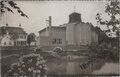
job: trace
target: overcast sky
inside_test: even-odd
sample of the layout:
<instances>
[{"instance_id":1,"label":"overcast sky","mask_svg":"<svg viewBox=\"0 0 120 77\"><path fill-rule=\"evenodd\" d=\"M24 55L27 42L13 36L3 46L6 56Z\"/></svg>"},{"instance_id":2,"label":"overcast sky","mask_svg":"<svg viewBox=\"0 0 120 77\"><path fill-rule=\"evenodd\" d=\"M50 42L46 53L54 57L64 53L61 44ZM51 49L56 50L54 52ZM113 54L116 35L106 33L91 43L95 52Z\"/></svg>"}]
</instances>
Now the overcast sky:
<instances>
[{"instance_id":1,"label":"overcast sky","mask_svg":"<svg viewBox=\"0 0 120 77\"><path fill-rule=\"evenodd\" d=\"M90 22L95 26L96 26L96 22L95 17L98 12L104 14L105 6L106 2L104 1L16 1L16 2L23 12L29 16L29 19L25 18L26 17L21 17L16 11L15 9L14 11L15 13L14 14L7 12L3 15L0 21L0 26L4 26L7 22L9 25L10 26L14 26L18 27L20 22L22 26L27 33L31 33L33 32L38 35L38 31L46 27L46 19L48 19L48 16L52 16L52 25L54 26L58 26L63 24L68 23L69 15L70 14L75 11L76 12L81 13L82 21L85 22ZM106 17L104 16L103 16L104 18ZM74 8L75 6L75 10Z\"/></svg>"}]
</instances>

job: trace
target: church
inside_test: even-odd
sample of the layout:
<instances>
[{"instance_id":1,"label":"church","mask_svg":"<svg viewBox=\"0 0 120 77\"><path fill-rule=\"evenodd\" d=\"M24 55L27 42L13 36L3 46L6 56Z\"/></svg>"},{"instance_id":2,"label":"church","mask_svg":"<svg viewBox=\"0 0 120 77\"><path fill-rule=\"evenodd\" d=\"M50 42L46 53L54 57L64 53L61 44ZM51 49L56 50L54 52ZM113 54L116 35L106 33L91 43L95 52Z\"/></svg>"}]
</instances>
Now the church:
<instances>
[{"instance_id":1,"label":"church","mask_svg":"<svg viewBox=\"0 0 120 77\"><path fill-rule=\"evenodd\" d=\"M39 31L38 43L40 44L38 44L40 47L45 46L66 46L70 45L75 46L86 46L97 45L98 43L98 36L97 32L95 28L91 23L87 23L83 22L81 18L81 14L77 13L78 12L74 12L70 14L69 17L69 22L66 24L65 24L58 26L52 26L52 19L50 15L49 18L49 26Z\"/></svg>"}]
</instances>

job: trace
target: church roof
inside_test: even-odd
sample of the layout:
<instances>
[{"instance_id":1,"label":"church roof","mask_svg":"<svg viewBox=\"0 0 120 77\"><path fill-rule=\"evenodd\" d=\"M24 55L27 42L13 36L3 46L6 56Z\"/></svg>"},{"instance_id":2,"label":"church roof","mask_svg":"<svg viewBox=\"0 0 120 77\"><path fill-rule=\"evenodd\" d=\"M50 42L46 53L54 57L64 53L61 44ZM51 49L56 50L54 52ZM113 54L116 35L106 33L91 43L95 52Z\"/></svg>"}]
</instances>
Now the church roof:
<instances>
[{"instance_id":1,"label":"church roof","mask_svg":"<svg viewBox=\"0 0 120 77\"><path fill-rule=\"evenodd\" d=\"M69 15L80 15L80 13L74 12Z\"/></svg>"},{"instance_id":2,"label":"church roof","mask_svg":"<svg viewBox=\"0 0 120 77\"><path fill-rule=\"evenodd\" d=\"M17 34L15 33L20 34L28 34L22 29L24 28L16 27L4 26L3 26L6 31L10 34L15 34L13 33Z\"/></svg>"},{"instance_id":3,"label":"church roof","mask_svg":"<svg viewBox=\"0 0 120 77\"><path fill-rule=\"evenodd\" d=\"M64 26L51 26L52 29L66 29L66 27ZM46 29L47 28L48 29L50 28L48 27L47 26L46 28L43 29L37 32L40 32L38 33L45 31Z\"/></svg>"}]
</instances>

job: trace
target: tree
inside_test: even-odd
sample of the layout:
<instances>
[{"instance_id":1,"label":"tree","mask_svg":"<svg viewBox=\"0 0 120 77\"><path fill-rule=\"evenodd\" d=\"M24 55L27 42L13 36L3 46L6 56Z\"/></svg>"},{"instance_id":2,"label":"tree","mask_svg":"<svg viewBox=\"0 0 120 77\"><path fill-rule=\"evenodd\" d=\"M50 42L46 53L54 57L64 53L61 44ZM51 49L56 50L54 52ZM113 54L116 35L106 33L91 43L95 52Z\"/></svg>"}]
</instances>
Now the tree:
<instances>
[{"instance_id":1,"label":"tree","mask_svg":"<svg viewBox=\"0 0 120 77\"><path fill-rule=\"evenodd\" d=\"M107 13L110 18L110 20L103 20L101 17L102 14L101 13L97 13L96 16L97 23L99 23L101 25L106 25L108 29L109 30L105 30L106 34L108 31L109 33L114 32L116 33L116 36L119 36L119 28L120 27L116 26L120 24L120 3L118 0L109 0L109 1L106 5L105 9L105 13ZM110 26L112 26L112 29L110 29ZM112 35L110 34L109 34L110 36ZM117 18L118 16L119 18Z\"/></svg>"},{"instance_id":2,"label":"tree","mask_svg":"<svg viewBox=\"0 0 120 77\"><path fill-rule=\"evenodd\" d=\"M37 54L33 53L31 54L25 55L19 58L19 62L17 63L13 63L10 68L10 70L6 73L5 77L46 77L46 73L47 69L45 64L45 60L43 59L44 58L39 55L41 54Z\"/></svg>"},{"instance_id":3,"label":"tree","mask_svg":"<svg viewBox=\"0 0 120 77\"><path fill-rule=\"evenodd\" d=\"M14 41L15 40L19 38L19 35L16 33L15 33L11 35L11 37Z\"/></svg>"},{"instance_id":4,"label":"tree","mask_svg":"<svg viewBox=\"0 0 120 77\"><path fill-rule=\"evenodd\" d=\"M16 3L14 1L10 0L4 0L0 1L0 10L1 14L3 14L7 11L6 10L12 13L14 13L12 9L16 9L19 14L24 17L28 17L27 18L29 17L24 13L23 12L20 8L21 7L18 7ZM7 7L6 5L7 4L11 7Z\"/></svg>"},{"instance_id":5,"label":"tree","mask_svg":"<svg viewBox=\"0 0 120 77\"><path fill-rule=\"evenodd\" d=\"M0 32L1 30L0 35L3 36L6 34L6 30L4 26L0 28Z\"/></svg>"},{"instance_id":6,"label":"tree","mask_svg":"<svg viewBox=\"0 0 120 77\"><path fill-rule=\"evenodd\" d=\"M36 35L34 33L30 33L27 37L27 42L30 47L31 42L35 41L35 39Z\"/></svg>"}]
</instances>

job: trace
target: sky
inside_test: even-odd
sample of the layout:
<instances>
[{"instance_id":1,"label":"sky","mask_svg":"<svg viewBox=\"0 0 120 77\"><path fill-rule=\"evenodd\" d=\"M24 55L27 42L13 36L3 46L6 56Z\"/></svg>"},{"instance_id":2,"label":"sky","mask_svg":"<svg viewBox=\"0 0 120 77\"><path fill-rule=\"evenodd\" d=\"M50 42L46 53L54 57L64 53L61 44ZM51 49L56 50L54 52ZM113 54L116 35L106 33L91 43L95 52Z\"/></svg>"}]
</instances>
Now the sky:
<instances>
[{"instance_id":1,"label":"sky","mask_svg":"<svg viewBox=\"0 0 120 77\"><path fill-rule=\"evenodd\" d=\"M3 15L2 16L0 19L0 24L1 22L0 26L5 26L6 23L8 23L8 26L12 26L19 27L19 24L21 24L21 27L25 29L24 30L28 33L36 33L34 34L38 35L38 31L39 31L47 26L46 24L46 20L47 20L49 16L52 16L52 26L58 26L63 24L68 23L69 19L69 14L73 13L74 11L81 14L81 18L83 22L89 22L93 24L94 26L98 26L97 25L95 18L95 17L97 13L101 13L103 14L103 18L106 18L105 11L104 13L106 1L99 1L95 0L97 1L15 1L17 4L26 15L28 15L29 19L25 17L21 17L19 13L17 13L17 11L13 9L14 13L7 12Z\"/></svg>"}]
</instances>

